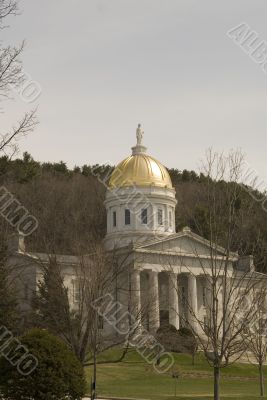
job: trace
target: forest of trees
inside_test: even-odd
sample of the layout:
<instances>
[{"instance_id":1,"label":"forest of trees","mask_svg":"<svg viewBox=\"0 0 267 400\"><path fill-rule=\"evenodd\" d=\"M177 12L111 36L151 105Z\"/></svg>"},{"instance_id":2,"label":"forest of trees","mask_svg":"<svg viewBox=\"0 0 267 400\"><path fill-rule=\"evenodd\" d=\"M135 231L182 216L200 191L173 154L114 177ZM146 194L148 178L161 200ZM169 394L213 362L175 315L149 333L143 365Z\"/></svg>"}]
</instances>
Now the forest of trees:
<instances>
[{"instance_id":1,"label":"forest of trees","mask_svg":"<svg viewBox=\"0 0 267 400\"><path fill-rule=\"evenodd\" d=\"M12 159L4 156L0 158L0 182L12 192L16 197L37 219L40 227L27 239L27 249L33 251L46 251L64 254L74 254L86 251L90 240L103 238L106 231L106 216L103 202L106 189L99 178L105 179L111 172L113 167L109 165L86 165L69 169L64 162L54 163L40 163L34 160L29 153L24 153L22 159ZM208 215L205 194L207 179L203 174L198 174L193 171L170 169L169 172L174 186L176 190L178 203L176 210L176 230L188 225L193 231L209 239L209 224L207 220ZM238 212L238 223L236 227L236 245L233 251L238 251L243 254L254 254L257 271L267 272L267 232L266 213L259 202L255 201L244 187L235 206ZM10 229L5 220L1 219L1 232L6 232ZM222 197L226 185L232 185L223 181L217 184L221 185ZM243 223L248 209L250 209L250 219ZM224 220L220 229L224 229Z\"/></svg>"}]
</instances>

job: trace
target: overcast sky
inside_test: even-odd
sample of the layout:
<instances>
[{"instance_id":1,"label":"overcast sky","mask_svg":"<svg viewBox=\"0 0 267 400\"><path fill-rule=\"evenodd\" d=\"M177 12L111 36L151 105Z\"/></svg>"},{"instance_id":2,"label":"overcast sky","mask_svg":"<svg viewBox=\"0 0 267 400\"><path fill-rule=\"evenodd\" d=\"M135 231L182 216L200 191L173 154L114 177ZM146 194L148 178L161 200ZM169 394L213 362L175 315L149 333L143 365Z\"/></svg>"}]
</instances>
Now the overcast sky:
<instances>
[{"instance_id":1,"label":"overcast sky","mask_svg":"<svg viewBox=\"0 0 267 400\"><path fill-rule=\"evenodd\" d=\"M27 46L23 56L24 68L31 78L41 84L42 92L38 100L28 106L18 95L15 102L4 103L6 113L1 115L4 128L9 125L29 107L39 106L38 116L40 123L35 132L20 142L21 151L29 151L35 159L43 161L66 161L69 166L107 162L116 164L130 153L130 147L135 144L135 132L137 124L141 121L145 134L145 141L150 153L169 167L197 169L206 149L211 146L220 151L241 147L246 154L247 160L263 179L267 179L266 157L267 149L267 75L225 32L245 21L255 31L262 40L267 40L267 0L201 0L58 0L54 1L34 0L20 0L22 15L9 20L10 28L1 32L5 44L17 44L23 39L27 39Z\"/></svg>"}]
</instances>

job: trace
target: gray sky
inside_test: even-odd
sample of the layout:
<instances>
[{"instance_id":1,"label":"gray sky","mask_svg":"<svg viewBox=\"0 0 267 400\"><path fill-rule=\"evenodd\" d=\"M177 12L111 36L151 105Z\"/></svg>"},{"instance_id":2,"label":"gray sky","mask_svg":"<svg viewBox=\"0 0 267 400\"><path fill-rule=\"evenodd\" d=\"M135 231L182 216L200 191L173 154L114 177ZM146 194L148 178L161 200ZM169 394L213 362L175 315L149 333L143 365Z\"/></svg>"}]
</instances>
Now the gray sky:
<instances>
[{"instance_id":1,"label":"gray sky","mask_svg":"<svg viewBox=\"0 0 267 400\"><path fill-rule=\"evenodd\" d=\"M10 21L10 29L0 32L6 43L17 44L25 37L27 45L23 58L25 71L42 86L42 93L38 100L40 124L35 132L21 142L21 151L27 150L37 159L43 161L65 160L70 166L97 163L117 163L130 153L130 147L135 144L135 130L138 122L142 123L145 134L145 141L150 153L169 167L197 169L206 149L211 146L220 151L232 148L242 148L251 166L267 181L266 155L267 149L267 74L227 36L226 32L244 21L256 32L262 40L267 40L267 0L226 0L222 1L206 0L58 0L54 1L32 0L21 0L22 15ZM4 127L19 117L28 107L17 95L17 101L5 104L7 111L2 117Z\"/></svg>"}]
</instances>

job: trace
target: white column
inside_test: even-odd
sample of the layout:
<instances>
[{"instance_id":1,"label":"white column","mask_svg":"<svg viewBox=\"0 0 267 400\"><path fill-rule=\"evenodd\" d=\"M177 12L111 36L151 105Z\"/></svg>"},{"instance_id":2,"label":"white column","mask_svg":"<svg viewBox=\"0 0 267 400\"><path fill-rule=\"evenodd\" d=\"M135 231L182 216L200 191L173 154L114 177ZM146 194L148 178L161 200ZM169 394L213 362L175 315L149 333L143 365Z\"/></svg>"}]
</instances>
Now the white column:
<instances>
[{"instance_id":1,"label":"white column","mask_svg":"<svg viewBox=\"0 0 267 400\"><path fill-rule=\"evenodd\" d=\"M192 274L188 275L188 321L191 328L196 331L198 326L198 322L196 321L196 317L198 317L197 300L197 285L196 276Z\"/></svg>"},{"instance_id":2,"label":"white column","mask_svg":"<svg viewBox=\"0 0 267 400\"><path fill-rule=\"evenodd\" d=\"M179 328L179 304L178 287L177 274L173 273L170 273L169 276L169 324L173 325L178 331Z\"/></svg>"},{"instance_id":3,"label":"white column","mask_svg":"<svg viewBox=\"0 0 267 400\"><path fill-rule=\"evenodd\" d=\"M131 314L134 318L136 320L132 322L134 322L141 326L141 294L140 275L140 271L138 270L133 270L130 277L131 281L131 291L130 295L131 297L130 302L131 302L130 306Z\"/></svg>"},{"instance_id":4,"label":"white column","mask_svg":"<svg viewBox=\"0 0 267 400\"><path fill-rule=\"evenodd\" d=\"M160 320L159 299L159 295L158 276L158 272L152 271L150 271L149 274L149 330L152 332L156 332L157 330L160 326Z\"/></svg>"}]
</instances>

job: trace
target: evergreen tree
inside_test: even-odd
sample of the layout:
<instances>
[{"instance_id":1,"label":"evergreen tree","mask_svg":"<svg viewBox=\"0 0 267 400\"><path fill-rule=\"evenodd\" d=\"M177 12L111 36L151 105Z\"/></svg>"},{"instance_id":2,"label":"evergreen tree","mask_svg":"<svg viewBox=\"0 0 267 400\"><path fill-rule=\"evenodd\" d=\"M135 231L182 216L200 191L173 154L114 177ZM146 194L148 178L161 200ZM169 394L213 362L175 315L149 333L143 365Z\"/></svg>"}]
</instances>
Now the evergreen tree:
<instances>
[{"instance_id":1,"label":"evergreen tree","mask_svg":"<svg viewBox=\"0 0 267 400\"><path fill-rule=\"evenodd\" d=\"M75 312L70 307L68 289L64 286L64 282L59 265L55 257L51 257L47 266L44 266L43 279L39 283L37 293L33 301L33 325L47 330L64 340L70 347L79 359L80 334Z\"/></svg>"},{"instance_id":2,"label":"evergreen tree","mask_svg":"<svg viewBox=\"0 0 267 400\"><path fill-rule=\"evenodd\" d=\"M17 309L17 301L14 287L12 284L9 267L8 268L7 261L6 249L3 243L0 247L0 326L4 326L3 325L14 332L18 332L18 321L19 321Z\"/></svg>"},{"instance_id":3,"label":"evergreen tree","mask_svg":"<svg viewBox=\"0 0 267 400\"><path fill-rule=\"evenodd\" d=\"M53 333L57 335L63 335L67 330L68 325L70 321L69 320L70 310L68 298L68 291L64 284L59 265L54 258L51 258L47 266L44 266L43 280L38 283L38 290L33 302L34 314L34 319L37 326L49 329Z\"/></svg>"}]
</instances>

